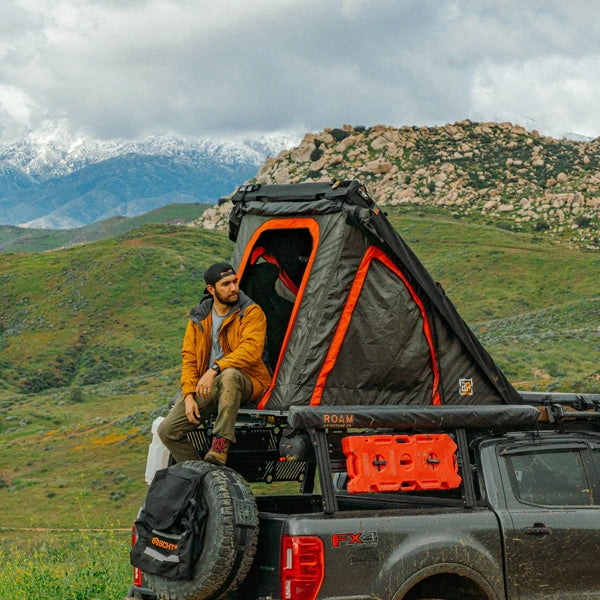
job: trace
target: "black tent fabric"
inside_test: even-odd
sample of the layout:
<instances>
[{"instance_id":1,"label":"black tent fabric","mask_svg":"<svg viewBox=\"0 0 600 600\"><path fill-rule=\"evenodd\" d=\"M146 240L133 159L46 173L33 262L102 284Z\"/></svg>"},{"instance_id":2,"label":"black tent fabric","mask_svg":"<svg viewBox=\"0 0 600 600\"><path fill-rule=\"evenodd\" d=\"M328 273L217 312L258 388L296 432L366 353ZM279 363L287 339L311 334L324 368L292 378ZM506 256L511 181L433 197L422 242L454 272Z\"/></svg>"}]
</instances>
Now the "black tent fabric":
<instances>
[{"instance_id":1,"label":"black tent fabric","mask_svg":"<svg viewBox=\"0 0 600 600\"><path fill-rule=\"evenodd\" d=\"M357 181L345 182L241 186L233 197L234 207L230 215L230 238L236 242L233 259L243 288L266 311L268 326L268 347L274 375L271 386L259 404L259 408L286 409L292 406L380 405L521 404L522 400L456 310L443 291Z\"/></svg>"}]
</instances>

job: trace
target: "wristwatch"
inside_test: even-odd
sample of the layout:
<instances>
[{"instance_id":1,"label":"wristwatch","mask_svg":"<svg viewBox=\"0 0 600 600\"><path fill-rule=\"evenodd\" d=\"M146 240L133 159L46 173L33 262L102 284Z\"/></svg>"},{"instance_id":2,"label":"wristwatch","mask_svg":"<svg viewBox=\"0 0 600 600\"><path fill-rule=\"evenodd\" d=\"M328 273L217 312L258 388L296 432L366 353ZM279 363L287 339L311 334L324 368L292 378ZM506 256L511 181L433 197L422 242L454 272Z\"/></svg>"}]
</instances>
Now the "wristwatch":
<instances>
[{"instance_id":1,"label":"wristwatch","mask_svg":"<svg viewBox=\"0 0 600 600\"><path fill-rule=\"evenodd\" d=\"M213 363L210 368L214 370L218 374L220 374L221 370L221 369L217 363Z\"/></svg>"}]
</instances>

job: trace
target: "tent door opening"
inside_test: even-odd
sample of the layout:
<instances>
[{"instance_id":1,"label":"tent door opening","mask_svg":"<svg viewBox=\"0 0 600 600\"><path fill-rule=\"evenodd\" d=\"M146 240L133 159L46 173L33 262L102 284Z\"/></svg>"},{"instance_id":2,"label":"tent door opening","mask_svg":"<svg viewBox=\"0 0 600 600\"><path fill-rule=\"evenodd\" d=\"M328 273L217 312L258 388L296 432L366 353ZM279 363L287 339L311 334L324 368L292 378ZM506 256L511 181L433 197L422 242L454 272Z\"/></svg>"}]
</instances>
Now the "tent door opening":
<instances>
[{"instance_id":1,"label":"tent door opening","mask_svg":"<svg viewBox=\"0 0 600 600\"><path fill-rule=\"evenodd\" d=\"M274 371L278 363L284 340L289 327L293 325L290 321L296 301L299 300L299 292L313 249L313 240L310 231L304 228L297 229L270 229L262 232L251 248L240 282L241 289L263 309L267 320L267 342L266 347L269 364Z\"/></svg>"}]
</instances>

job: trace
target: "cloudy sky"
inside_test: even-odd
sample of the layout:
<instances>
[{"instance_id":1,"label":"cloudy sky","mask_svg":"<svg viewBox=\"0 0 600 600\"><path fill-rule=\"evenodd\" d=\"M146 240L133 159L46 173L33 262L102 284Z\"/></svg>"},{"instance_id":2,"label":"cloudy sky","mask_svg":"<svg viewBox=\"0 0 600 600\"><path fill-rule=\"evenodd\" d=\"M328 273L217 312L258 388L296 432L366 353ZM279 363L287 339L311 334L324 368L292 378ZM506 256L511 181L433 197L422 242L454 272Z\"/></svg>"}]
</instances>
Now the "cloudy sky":
<instances>
[{"instance_id":1,"label":"cloudy sky","mask_svg":"<svg viewBox=\"0 0 600 600\"><path fill-rule=\"evenodd\" d=\"M316 131L345 124L436 125L468 118L475 121L511 121L556 137L571 131L595 137L600 135L600 2L594 0L57 0L4 0L0 5L0 140L16 139L27 129L36 131L55 123L66 123L70 131L101 139L138 139L154 134L217 138L281 131Z\"/></svg>"}]
</instances>

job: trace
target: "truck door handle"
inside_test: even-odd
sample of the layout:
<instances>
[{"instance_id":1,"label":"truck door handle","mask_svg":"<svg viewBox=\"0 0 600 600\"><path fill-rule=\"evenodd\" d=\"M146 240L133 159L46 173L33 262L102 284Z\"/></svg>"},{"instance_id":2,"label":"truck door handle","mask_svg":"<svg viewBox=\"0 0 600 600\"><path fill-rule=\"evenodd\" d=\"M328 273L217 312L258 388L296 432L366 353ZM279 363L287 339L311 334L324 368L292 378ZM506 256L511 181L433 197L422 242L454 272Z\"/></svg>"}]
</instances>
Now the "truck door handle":
<instances>
[{"instance_id":1,"label":"truck door handle","mask_svg":"<svg viewBox=\"0 0 600 600\"><path fill-rule=\"evenodd\" d=\"M528 527L524 529L524 533L530 535L543 536L548 535L552 533L552 529L546 526L542 523L535 523L533 527Z\"/></svg>"}]
</instances>

